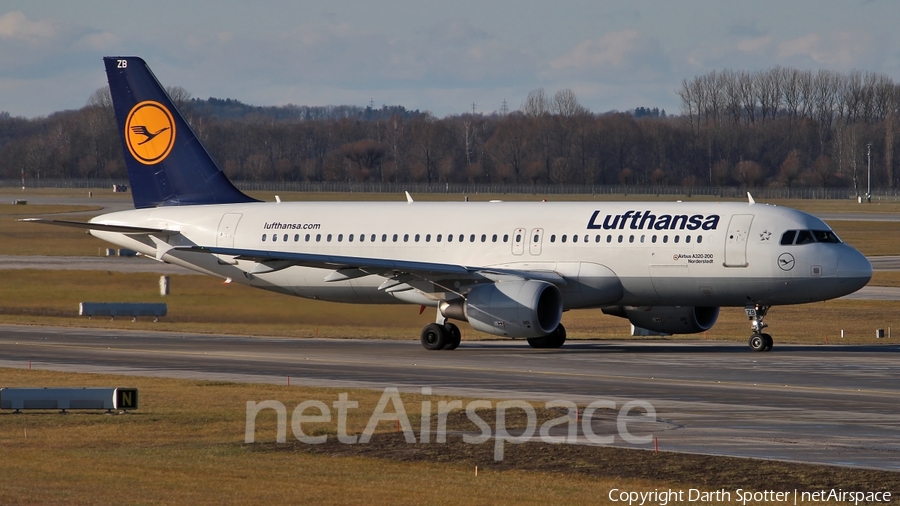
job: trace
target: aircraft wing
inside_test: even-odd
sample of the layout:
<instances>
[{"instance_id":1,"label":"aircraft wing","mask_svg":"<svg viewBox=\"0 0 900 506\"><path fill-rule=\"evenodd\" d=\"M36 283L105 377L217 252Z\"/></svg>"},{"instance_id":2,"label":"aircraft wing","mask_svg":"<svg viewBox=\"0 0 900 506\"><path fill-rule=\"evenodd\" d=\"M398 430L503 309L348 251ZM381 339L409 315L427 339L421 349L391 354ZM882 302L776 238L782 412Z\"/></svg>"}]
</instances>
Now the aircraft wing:
<instances>
[{"instance_id":1,"label":"aircraft wing","mask_svg":"<svg viewBox=\"0 0 900 506\"><path fill-rule=\"evenodd\" d=\"M148 235L169 236L181 233L176 230L161 229L120 225L113 225L94 223L60 220L36 218L18 219L17 221L22 222L37 223L78 228L86 230L95 230L137 235Z\"/></svg>"},{"instance_id":2,"label":"aircraft wing","mask_svg":"<svg viewBox=\"0 0 900 506\"><path fill-rule=\"evenodd\" d=\"M527 271L479 266L466 266L451 264L390 259L291 252L198 246L176 246L173 250L233 256L237 259L257 261L263 264L270 263L273 271L294 265L336 270L324 279L328 281L338 281L375 274L390 274L394 277L398 274L406 273L425 279L456 277L470 280L484 278L495 280L501 277L511 277L541 280L565 286L565 280L557 273L550 271Z\"/></svg>"}]
</instances>

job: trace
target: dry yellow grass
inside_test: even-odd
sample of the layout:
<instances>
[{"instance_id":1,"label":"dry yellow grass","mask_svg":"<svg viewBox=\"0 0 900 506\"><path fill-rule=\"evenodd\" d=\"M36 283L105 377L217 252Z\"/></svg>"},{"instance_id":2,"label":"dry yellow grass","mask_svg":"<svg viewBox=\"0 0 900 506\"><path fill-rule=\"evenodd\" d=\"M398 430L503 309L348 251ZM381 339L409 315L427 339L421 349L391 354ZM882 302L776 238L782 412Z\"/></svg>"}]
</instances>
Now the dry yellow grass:
<instances>
[{"instance_id":1,"label":"dry yellow grass","mask_svg":"<svg viewBox=\"0 0 900 506\"><path fill-rule=\"evenodd\" d=\"M22 270L4 272L4 283L0 284L0 323L32 324L248 335L294 337L372 338L416 340L422 327L434 319L433 308L419 314L417 306L401 305L350 305L300 299L233 284L225 285L216 279L198 275L171 276L171 295L163 297L158 296L158 275L142 273L129 274L92 271L47 271ZM873 340L875 328L900 327L900 317L891 301L834 300L820 303L792 306L779 306L772 309L766 321L771 325L770 331L779 343L843 344L882 342ZM91 320L77 316L77 304L82 301L167 302L170 315L158 322L98 318ZM628 320L605 315L598 310L578 310L565 313L563 317L570 339L641 339L630 337ZM749 324L742 308L722 308L719 321L711 331L703 334L670 337L666 339L707 339L744 341L749 335ZM460 323L466 340L503 339L474 331L466 323ZM840 339L841 329L845 331L845 339Z\"/></svg>"}]
</instances>

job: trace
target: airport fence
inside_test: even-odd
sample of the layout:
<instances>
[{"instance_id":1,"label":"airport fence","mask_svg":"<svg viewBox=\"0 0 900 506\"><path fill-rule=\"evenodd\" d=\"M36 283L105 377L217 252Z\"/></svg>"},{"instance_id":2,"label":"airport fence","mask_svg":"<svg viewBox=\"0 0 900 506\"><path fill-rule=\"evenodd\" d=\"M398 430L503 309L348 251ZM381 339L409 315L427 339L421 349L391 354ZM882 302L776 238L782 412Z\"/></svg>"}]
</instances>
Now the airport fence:
<instances>
[{"instance_id":1,"label":"airport fence","mask_svg":"<svg viewBox=\"0 0 900 506\"><path fill-rule=\"evenodd\" d=\"M633 195L682 197L705 196L724 198L745 198L748 191L757 199L848 199L855 200L862 194L851 188L782 188L768 187L754 188L697 186L693 187L671 186L574 185L553 185L430 183L329 182L246 181L236 181L235 185L241 190L248 191L325 193L392 193L402 195L405 190L413 194L461 194L466 195L489 194L500 195L504 194L622 196ZM128 180L110 179L26 179L24 186L30 188L112 189L114 185L128 185ZM875 189L873 193L872 200L900 200L900 189ZM23 184L21 179L0 179L0 188L21 188Z\"/></svg>"}]
</instances>

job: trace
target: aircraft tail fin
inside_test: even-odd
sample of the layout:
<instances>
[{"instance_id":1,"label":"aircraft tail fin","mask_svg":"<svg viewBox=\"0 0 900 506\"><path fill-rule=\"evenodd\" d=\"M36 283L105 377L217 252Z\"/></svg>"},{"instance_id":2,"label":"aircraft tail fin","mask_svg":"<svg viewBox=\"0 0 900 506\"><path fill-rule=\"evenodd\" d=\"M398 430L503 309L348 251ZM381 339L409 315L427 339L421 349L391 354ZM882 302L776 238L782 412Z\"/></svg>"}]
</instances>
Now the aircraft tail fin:
<instances>
[{"instance_id":1,"label":"aircraft tail fin","mask_svg":"<svg viewBox=\"0 0 900 506\"><path fill-rule=\"evenodd\" d=\"M103 57L117 122L122 138L124 155L135 207L140 208L163 206L238 203L257 201L239 191L227 178L210 156L145 62L139 57Z\"/></svg>"}]
</instances>

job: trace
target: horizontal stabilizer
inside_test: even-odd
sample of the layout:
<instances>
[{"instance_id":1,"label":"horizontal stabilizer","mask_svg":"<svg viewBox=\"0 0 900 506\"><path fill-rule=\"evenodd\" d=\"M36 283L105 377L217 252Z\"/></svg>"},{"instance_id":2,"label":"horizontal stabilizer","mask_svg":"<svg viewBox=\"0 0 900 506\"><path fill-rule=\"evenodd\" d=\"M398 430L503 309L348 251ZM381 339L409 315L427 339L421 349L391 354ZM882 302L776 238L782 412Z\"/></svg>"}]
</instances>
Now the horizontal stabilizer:
<instances>
[{"instance_id":1,"label":"horizontal stabilizer","mask_svg":"<svg viewBox=\"0 0 900 506\"><path fill-rule=\"evenodd\" d=\"M63 226L88 230L95 230L137 235L147 235L170 236L179 234L180 232L176 230L161 229L120 225L112 225L97 223L82 222L63 220L59 220L35 218L30 218L26 219L20 219L16 221Z\"/></svg>"}]
</instances>

